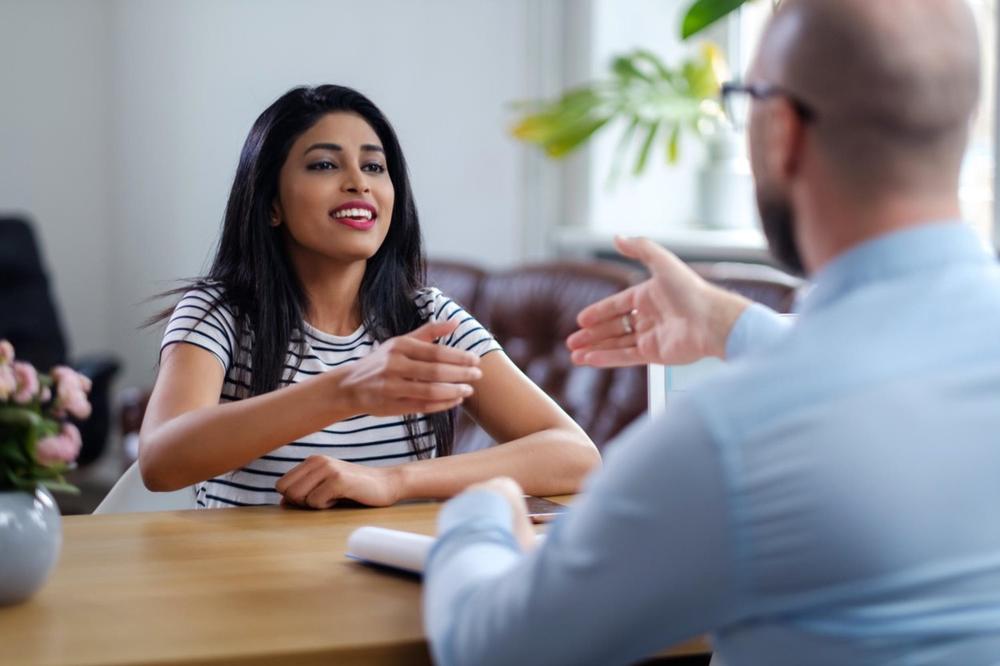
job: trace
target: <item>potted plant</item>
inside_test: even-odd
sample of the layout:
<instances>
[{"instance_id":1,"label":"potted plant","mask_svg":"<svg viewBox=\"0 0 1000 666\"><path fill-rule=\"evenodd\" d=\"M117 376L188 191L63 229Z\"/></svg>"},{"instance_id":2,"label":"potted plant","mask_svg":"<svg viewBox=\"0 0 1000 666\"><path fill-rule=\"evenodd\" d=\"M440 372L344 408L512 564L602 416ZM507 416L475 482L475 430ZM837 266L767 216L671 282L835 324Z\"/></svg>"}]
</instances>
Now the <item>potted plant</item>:
<instances>
[{"instance_id":1,"label":"potted plant","mask_svg":"<svg viewBox=\"0 0 1000 666\"><path fill-rule=\"evenodd\" d=\"M704 141L708 158L699 173L698 214L700 222L709 227L750 226L753 220L752 183L742 135L725 116L719 97L721 83L730 77L719 47L707 42L695 56L672 68L649 50L641 49L612 58L610 77L569 90L554 101L535 101L520 105L521 116L511 131L516 138L540 146L548 156L559 160L576 150L607 126L616 122L622 129L611 167L609 182L616 183L629 151L633 152L630 171L633 176L641 176L654 153L662 154L668 163L675 163L679 157L681 137L685 131ZM682 39L690 38L751 0L696 0L687 10L681 24Z\"/></svg>"},{"instance_id":2,"label":"potted plant","mask_svg":"<svg viewBox=\"0 0 1000 666\"><path fill-rule=\"evenodd\" d=\"M7 340L0 340L0 606L27 599L44 581L55 563L61 543L61 522L59 512L49 490L78 492L64 477L79 453L81 442L79 430L67 420L71 416L81 420L87 418L92 410L87 397L91 381L68 367L57 366L47 375L39 374L31 364L16 360L14 347Z\"/></svg>"},{"instance_id":3,"label":"potted plant","mask_svg":"<svg viewBox=\"0 0 1000 666\"><path fill-rule=\"evenodd\" d=\"M727 76L725 64L718 47L706 43L696 57L686 60L677 67L669 67L654 53L642 48L616 57L611 62L611 76L568 91L555 101L530 102L520 105L524 113L511 132L518 139L539 145L550 158L562 158L583 145L596 133L614 120L624 121L612 170L612 180L619 174L625 156L631 148L636 150L630 173L637 176L642 174L657 143L663 144L662 153L669 163L676 162L679 156L681 132L687 130L699 136L711 135L725 119L718 98L721 83Z\"/></svg>"}]
</instances>

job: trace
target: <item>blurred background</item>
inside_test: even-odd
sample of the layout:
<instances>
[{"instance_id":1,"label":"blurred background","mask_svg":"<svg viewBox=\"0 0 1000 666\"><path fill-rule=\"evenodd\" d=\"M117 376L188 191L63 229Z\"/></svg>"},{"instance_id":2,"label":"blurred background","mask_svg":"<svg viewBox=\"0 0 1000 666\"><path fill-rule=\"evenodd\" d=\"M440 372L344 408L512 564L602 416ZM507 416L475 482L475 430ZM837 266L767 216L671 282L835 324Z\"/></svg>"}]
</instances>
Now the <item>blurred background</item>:
<instances>
[{"instance_id":1,"label":"blurred background","mask_svg":"<svg viewBox=\"0 0 1000 666\"><path fill-rule=\"evenodd\" d=\"M30 220L70 356L110 355L121 365L110 385L112 424L116 423L123 389L152 385L161 330L139 327L158 307L145 299L207 269L242 142L255 117L278 96L293 86L331 82L355 87L370 96L394 124L407 157L429 255L499 270L531 262L608 257L614 233L651 235L693 261L769 263L756 221L738 123L731 138L697 132L697 123L651 126L648 107L637 110L640 131L622 141L632 117L614 114L562 161L548 158L537 146L512 136L512 129L538 106L523 106L526 100L556 100L569 89L625 74L614 58L643 49L672 69L701 56L719 78L740 78L772 6L767 0L752 2L692 40L682 41L679 27L692 0L172 0L0 0L0 217ZM973 0L982 34L985 96L967 159L962 192L967 216L988 244L995 243L996 0ZM106 475L114 479L121 442L113 424L104 456ZM717 55L704 57L705 39L717 45ZM648 160L636 169L648 142ZM611 166L624 162L616 179Z\"/></svg>"}]
</instances>

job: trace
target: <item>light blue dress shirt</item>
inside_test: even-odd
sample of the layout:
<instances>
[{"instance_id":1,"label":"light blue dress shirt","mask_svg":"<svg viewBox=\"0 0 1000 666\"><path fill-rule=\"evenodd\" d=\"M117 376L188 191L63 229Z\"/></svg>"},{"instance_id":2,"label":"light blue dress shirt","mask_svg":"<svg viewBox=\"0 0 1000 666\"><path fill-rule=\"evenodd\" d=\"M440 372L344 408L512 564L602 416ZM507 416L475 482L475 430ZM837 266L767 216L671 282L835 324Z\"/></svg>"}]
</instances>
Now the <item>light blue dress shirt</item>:
<instances>
[{"instance_id":1,"label":"light blue dress shirt","mask_svg":"<svg viewBox=\"0 0 1000 666\"><path fill-rule=\"evenodd\" d=\"M668 405L664 415L630 429L611 447L603 470L592 476L572 512L555 524L543 546L525 557L510 534L510 508L498 494L482 491L462 495L448 503L439 516L440 538L426 564L425 621L435 659L442 665L625 664L707 631L726 666L827 664L1000 665L1000 268L968 228L954 222L930 224L877 238L840 255L818 274L793 326L759 305L741 315L727 343L732 367Z\"/></svg>"}]
</instances>

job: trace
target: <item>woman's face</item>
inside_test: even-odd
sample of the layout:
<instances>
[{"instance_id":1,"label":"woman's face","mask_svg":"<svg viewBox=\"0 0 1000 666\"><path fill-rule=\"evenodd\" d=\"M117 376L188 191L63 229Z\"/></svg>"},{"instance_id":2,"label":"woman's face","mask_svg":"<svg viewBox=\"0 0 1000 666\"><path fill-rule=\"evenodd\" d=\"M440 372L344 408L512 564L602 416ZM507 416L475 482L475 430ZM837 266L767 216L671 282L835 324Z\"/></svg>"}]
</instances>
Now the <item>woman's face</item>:
<instances>
[{"instance_id":1,"label":"woman's face","mask_svg":"<svg viewBox=\"0 0 1000 666\"><path fill-rule=\"evenodd\" d=\"M283 227L287 246L294 262L301 267L301 262L325 258L344 263L367 260L375 254L386 237L392 216L394 200L394 188L388 173L385 153L376 133L361 116L350 112L338 112L325 115L295 141L280 172L278 200L274 204L272 223Z\"/></svg>"}]
</instances>

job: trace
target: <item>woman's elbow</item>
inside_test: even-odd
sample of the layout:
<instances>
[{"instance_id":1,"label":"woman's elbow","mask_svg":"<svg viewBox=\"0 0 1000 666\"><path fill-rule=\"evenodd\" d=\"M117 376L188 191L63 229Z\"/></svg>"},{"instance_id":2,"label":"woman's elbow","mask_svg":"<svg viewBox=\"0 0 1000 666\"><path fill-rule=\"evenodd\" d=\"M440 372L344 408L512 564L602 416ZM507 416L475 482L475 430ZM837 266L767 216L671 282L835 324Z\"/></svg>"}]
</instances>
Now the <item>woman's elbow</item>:
<instances>
[{"instance_id":1,"label":"woman's elbow","mask_svg":"<svg viewBox=\"0 0 1000 666\"><path fill-rule=\"evenodd\" d=\"M162 462L157 454L144 442L140 440L138 461L139 470L144 486L152 492L167 492L180 489L185 485L170 478L169 469Z\"/></svg>"},{"instance_id":2,"label":"woman's elbow","mask_svg":"<svg viewBox=\"0 0 1000 666\"><path fill-rule=\"evenodd\" d=\"M568 492L575 493L580 491L586 478L601 466L602 462L601 454L591 439L581 430L573 436L575 450L572 464L566 467L567 479L571 486Z\"/></svg>"}]
</instances>

